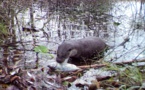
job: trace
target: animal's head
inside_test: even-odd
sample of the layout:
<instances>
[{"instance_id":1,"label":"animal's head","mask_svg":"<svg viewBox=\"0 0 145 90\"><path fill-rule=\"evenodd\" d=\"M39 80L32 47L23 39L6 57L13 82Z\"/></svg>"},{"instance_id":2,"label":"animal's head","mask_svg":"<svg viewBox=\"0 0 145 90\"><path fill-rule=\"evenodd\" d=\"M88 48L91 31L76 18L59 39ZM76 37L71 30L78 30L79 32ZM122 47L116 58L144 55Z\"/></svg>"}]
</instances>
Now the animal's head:
<instances>
[{"instance_id":1,"label":"animal's head","mask_svg":"<svg viewBox=\"0 0 145 90\"><path fill-rule=\"evenodd\" d=\"M76 55L77 54L77 50L73 47L73 45L66 43L61 43L63 44L59 45L57 52L57 56L56 61L59 63L68 62L66 61L70 58L68 57L72 57Z\"/></svg>"}]
</instances>

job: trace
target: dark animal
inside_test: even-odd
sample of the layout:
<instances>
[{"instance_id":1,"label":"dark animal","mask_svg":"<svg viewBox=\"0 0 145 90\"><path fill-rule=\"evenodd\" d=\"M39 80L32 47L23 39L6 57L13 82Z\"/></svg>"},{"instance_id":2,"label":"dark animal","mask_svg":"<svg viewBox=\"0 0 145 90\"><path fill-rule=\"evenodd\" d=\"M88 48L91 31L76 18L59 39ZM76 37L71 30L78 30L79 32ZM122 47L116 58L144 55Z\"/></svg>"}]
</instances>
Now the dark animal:
<instances>
[{"instance_id":1,"label":"dark animal","mask_svg":"<svg viewBox=\"0 0 145 90\"><path fill-rule=\"evenodd\" d=\"M61 45L59 45L57 52L57 56L56 60L58 63L62 63L68 59L70 61L71 59L71 63L75 64L76 62L76 64L83 60L88 59L90 59L94 57L94 56L99 57L104 51L107 47L107 46L104 41L97 37L88 37L86 38L75 40L64 41Z\"/></svg>"}]
</instances>

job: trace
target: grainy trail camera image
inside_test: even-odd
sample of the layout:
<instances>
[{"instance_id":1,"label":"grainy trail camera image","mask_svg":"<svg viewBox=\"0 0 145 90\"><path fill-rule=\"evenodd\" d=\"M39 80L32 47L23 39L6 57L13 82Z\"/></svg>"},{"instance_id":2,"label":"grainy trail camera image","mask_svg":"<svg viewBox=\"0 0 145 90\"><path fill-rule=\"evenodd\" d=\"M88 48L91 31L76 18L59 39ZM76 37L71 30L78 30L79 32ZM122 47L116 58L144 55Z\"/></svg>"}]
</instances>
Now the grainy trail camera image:
<instances>
[{"instance_id":1,"label":"grainy trail camera image","mask_svg":"<svg viewBox=\"0 0 145 90\"><path fill-rule=\"evenodd\" d=\"M144 80L145 81L144 71L145 67L145 0L1 0L0 3L0 83L0 90L95 90L99 89L108 90L145 90Z\"/></svg>"}]
</instances>

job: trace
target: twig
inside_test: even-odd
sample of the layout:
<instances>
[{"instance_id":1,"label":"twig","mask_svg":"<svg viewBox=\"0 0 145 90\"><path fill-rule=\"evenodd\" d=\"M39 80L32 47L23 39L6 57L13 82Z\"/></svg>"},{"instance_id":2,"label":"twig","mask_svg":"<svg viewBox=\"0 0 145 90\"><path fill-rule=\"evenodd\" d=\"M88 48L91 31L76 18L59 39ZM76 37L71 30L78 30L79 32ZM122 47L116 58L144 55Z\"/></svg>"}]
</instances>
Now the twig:
<instances>
[{"instance_id":1,"label":"twig","mask_svg":"<svg viewBox=\"0 0 145 90\"><path fill-rule=\"evenodd\" d=\"M89 65L77 66L82 69L93 68L99 68L107 65L105 64L98 64L100 65L96 64L92 64L94 65Z\"/></svg>"},{"instance_id":2,"label":"twig","mask_svg":"<svg viewBox=\"0 0 145 90\"><path fill-rule=\"evenodd\" d=\"M134 59L132 60L128 60L124 62L115 62L114 64L122 65L123 64L130 64L136 62L145 62L145 59Z\"/></svg>"}]
</instances>

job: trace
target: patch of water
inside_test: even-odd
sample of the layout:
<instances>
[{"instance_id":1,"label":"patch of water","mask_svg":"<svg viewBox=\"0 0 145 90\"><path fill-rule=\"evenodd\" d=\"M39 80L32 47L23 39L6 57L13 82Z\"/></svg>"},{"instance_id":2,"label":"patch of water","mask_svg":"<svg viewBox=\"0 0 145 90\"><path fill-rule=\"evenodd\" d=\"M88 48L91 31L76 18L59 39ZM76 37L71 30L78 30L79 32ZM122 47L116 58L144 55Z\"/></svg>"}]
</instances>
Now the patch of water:
<instances>
[{"instance_id":1,"label":"patch of water","mask_svg":"<svg viewBox=\"0 0 145 90\"><path fill-rule=\"evenodd\" d=\"M116 48L112 50L112 49L107 52L110 52L106 54L106 60L122 61L131 60L135 58L139 59L145 57L144 54L145 54L144 50L145 44L144 39L145 39L144 35L145 33L143 29L144 28L138 29L135 26L136 24L139 25L135 22L143 22L145 21L140 21L142 17L143 15L144 17L144 10L142 9L141 11L141 3L138 1L117 1L112 4L110 11L106 13L113 17L107 17L108 21L104 22L97 26L95 27L94 25L93 29L88 28L88 27L83 20L80 22L74 22L69 20L69 18L63 19L61 17L59 13L54 11L52 15L48 14L50 12L46 12L46 10L42 10L37 7L37 3L33 8L34 12L33 14L34 18L34 23L35 29L39 31L37 32L26 32L22 30L22 27L26 27L28 26L30 27L31 18L30 17L30 10L28 9L24 12L18 14L18 21L15 21L19 23L19 24L16 28L16 33L17 41L20 41L24 43L22 44L18 44L18 49L25 49L28 51L25 51L24 56L26 60L26 62L29 62L34 60L35 63L37 55L36 54L33 50L36 45L42 45L47 47L51 50L56 51L59 44L64 40L83 38L89 36L96 36L95 32L99 33L96 35L98 36L104 40L108 45L113 46ZM40 54L39 56L40 62L46 61L50 59ZM119 44L123 42L126 38L130 39L123 45L118 47ZM55 52L54 54L54 58L55 56ZM91 12L90 15L91 17Z\"/></svg>"}]
</instances>

